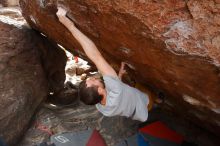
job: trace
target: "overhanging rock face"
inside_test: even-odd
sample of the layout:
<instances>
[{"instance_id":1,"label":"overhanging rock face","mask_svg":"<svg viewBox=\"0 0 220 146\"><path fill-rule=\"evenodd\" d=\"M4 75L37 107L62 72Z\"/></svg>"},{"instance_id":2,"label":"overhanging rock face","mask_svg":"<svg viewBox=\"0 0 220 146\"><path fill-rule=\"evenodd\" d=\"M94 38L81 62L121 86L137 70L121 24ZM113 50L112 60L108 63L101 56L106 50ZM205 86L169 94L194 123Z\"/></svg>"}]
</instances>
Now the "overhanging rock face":
<instances>
[{"instance_id":1,"label":"overhanging rock face","mask_svg":"<svg viewBox=\"0 0 220 146\"><path fill-rule=\"evenodd\" d=\"M127 61L134 70L134 75L137 81L150 85L155 88L163 90L168 95L169 99L167 103L171 108L181 112L185 116L195 121L199 121L199 125L203 126L220 135L220 51L220 4L219 0L191 0L187 1L183 0L166 0L162 1L148 0L132 0L128 1L118 0L113 0L109 1L103 0L72 0L64 0L59 2L69 10L68 16L74 21L79 28L91 38L109 61L114 64L123 61ZM57 1L43 0L28 1L26 0L20 0L20 5L24 16L31 26L56 41L60 44L76 53L79 53L78 49L81 50L79 45L65 27L61 25L55 15L56 10Z\"/></svg>"}]
</instances>

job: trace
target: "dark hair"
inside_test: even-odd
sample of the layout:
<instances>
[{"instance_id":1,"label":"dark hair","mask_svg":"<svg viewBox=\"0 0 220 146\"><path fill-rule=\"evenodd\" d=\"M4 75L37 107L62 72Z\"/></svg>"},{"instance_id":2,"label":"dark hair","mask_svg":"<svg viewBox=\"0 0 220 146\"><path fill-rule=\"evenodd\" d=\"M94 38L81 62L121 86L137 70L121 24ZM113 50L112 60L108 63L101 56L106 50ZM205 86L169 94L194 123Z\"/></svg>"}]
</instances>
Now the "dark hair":
<instances>
[{"instance_id":1,"label":"dark hair","mask_svg":"<svg viewBox=\"0 0 220 146\"><path fill-rule=\"evenodd\" d=\"M100 102L101 102L102 98L101 94L100 96L98 92L98 87L96 86L87 87L86 82L86 80L85 80L81 82L79 86L79 97L82 102L87 105L94 105Z\"/></svg>"}]
</instances>

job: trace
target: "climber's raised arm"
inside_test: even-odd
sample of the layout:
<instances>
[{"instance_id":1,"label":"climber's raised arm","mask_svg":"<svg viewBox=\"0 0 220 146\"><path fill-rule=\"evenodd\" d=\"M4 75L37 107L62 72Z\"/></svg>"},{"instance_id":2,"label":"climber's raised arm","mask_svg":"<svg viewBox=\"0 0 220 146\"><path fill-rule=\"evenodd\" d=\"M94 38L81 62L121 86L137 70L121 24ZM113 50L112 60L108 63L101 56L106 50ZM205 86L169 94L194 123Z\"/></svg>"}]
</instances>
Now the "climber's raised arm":
<instances>
[{"instance_id":1,"label":"climber's raised arm","mask_svg":"<svg viewBox=\"0 0 220 146\"><path fill-rule=\"evenodd\" d=\"M75 38L81 45L86 54L91 61L95 64L97 68L103 76L104 75L108 75L110 76L117 77L117 75L115 71L107 62L103 57L99 51L94 43L85 35L78 29L77 29L72 21L68 18L66 16L67 11L64 9L60 7L58 7L58 9L57 13L56 13L58 17L60 22L70 31Z\"/></svg>"},{"instance_id":2,"label":"climber's raised arm","mask_svg":"<svg viewBox=\"0 0 220 146\"><path fill-rule=\"evenodd\" d=\"M123 75L127 73L125 69L126 62L125 64L125 62L121 62L121 66L118 74L119 79L122 80Z\"/></svg>"}]
</instances>

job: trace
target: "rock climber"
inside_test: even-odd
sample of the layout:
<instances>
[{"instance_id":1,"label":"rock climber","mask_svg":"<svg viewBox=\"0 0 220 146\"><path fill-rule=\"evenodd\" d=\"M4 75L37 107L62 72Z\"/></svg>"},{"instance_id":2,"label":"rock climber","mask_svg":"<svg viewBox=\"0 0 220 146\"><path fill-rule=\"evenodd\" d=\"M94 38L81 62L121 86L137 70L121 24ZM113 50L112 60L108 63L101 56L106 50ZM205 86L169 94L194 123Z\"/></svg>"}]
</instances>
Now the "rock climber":
<instances>
[{"instance_id":1,"label":"rock climber","mask_svg":"<svg viewBox=\"0 0 220 146\"><path fill-rule=\"evenodd\" d=\"M96 66L98 70L101 74L103 78L90 77L80 83L79 88L79 92L80 100L84 103L88 105L96 105L96 107L100 112L106 116L114 116L118 115L127 117L131 117L132 119L142 121L146 121L148 117L148 109L147 107L149 103L149 96L135 88L131 87L120 80L124 73L126 72L124 68L126 63L122 63L118 76L114 69L110 65L103 57L92 40L82 33L66 15L67 14L67 10L63 8L58 6L58 10L56 14L60 22L71 32L73 36L80 44L88 57Z\"/></svg>"}]
</instances>

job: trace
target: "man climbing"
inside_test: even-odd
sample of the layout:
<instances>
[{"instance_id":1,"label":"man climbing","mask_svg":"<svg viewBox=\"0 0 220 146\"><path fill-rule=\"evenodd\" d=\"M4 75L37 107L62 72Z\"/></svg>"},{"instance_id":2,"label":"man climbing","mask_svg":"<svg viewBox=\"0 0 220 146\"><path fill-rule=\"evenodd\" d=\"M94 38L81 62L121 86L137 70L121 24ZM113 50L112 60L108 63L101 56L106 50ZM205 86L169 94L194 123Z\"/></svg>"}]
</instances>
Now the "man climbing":
<instances>
[{"instance_id":1,"label":"man climbing","mask_svg":"<svg viewBox=\"0 0 220 146\"><path fill-rule=\"evenodd\" d=\"M119 77L113 68L107 62L103 57L93 42L79 30L76 27L72 21L66 16L67 12L64 8L58 7L57 15L60 21L72 34L75 38L81 45L89 59L91 59L103 77L103 80L99 78L94 77L90 77L80 83L79 88L79 93L81 101L88 105L96 105L97 109L106 116L114 116L118 115L127 117L131 117L132 119L142 121L146 121L148 117L148 111L147 107L149 103L148 95L138 90L123 83L120 79L125 72L124 68L125 64L123 62L119 73Z\"/></svg>"}]
</instances>

